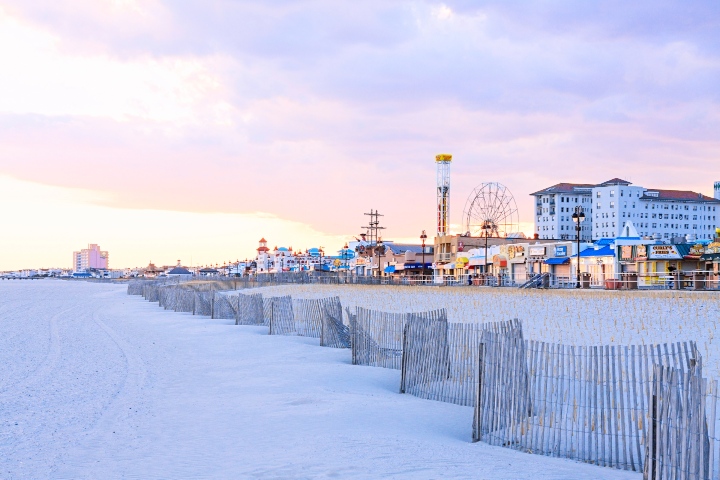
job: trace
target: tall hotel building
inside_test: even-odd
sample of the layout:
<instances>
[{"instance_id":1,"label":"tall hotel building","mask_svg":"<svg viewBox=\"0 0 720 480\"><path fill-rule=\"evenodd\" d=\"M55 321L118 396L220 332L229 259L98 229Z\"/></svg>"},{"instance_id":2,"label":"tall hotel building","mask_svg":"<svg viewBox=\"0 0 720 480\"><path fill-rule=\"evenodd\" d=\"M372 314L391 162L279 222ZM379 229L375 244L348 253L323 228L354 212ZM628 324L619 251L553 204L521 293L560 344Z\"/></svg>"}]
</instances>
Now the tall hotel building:
<instances>
[{"instance_id":1,"label":"tall hotel building","mask_svg":"<svg viewBox=\"0 0 720 480\"><path fill-rule=\"evenodd\" d=\"M79 251L73 252L73 269L78 272L93 268L96 269L107 269L109 266L109 255L107 251L101 251L99 246L96 244L89 244L87 249L83 249Z\"/></svg>"},{"instance_id":2,"label":"tall hotel building","mask_svg":"<svg viewBox=\"0 0 720 480\"><path fill-rule=\"evenodd\" d=\"M720 182L714 183L714 198L690 191L650 189L634 185L617 177L600 184L581 184L561 183L531 194L535 199L535 230L541 239L576 239L573 215L576 207L582 207L586 219L581 224L581 240L592 240L618 237L626 223L632 222L641 236L658 238L666 240L694 235L696 239L712 239L715 235L715 230L720 224Z\"/></svg>"}]
</instances>

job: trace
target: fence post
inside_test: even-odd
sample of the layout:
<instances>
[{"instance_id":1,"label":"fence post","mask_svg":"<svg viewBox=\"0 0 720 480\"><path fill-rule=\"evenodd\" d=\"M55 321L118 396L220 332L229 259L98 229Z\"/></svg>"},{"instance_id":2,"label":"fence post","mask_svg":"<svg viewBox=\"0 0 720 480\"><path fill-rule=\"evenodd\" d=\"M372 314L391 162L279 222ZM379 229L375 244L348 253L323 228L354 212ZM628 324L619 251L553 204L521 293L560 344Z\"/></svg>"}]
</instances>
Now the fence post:
<instances>
[{"instance_id":1,"label":"fence post","mask_svg":"<svg viewBox=\"0 0 720 480\"><path fill-rule=\"evenodd\" d=\"M484 360L484 343L480 343L478 353L478 379L476 403L474 416L475 416L473 424L473 442L477 442L481 440L482 434L482 394L483 382Z\"/></svg>"}]
</instances>

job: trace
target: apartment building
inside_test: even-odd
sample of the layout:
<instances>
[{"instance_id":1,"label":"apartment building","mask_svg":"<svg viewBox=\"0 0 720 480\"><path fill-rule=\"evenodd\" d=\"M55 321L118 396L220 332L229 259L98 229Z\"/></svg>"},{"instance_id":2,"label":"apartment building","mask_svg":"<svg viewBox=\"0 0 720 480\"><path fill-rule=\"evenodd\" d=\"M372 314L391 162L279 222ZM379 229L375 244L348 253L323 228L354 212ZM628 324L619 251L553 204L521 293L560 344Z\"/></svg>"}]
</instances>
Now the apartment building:
<instances>
[{"instance_id":1,"label":"apartment building","mask_svg":"<svg viewBox=\"0 0 720 480\"><path fill-rule=\"evenodd\" d=\"M617 238L628 222L632 222L641 236L667 240L679 237L690 237L696 239L712 239L716 228L720 223L720 182L714 182L714 198L692 191L652 189L634 185L626 180L615 178L597 185L561 183L534 193L536 212L536 233L542 238L570 239L575 238L574 223L571 218L575 207L582 207L585 215L585 220L582 224L582 239Z\"/></svg>"},{"instance_id":2,"label":"apartment building","mask_svg":"<svg viewBox=\"0 0 720 480\"><path fill-rule=\"evenodd\" d=\"M72 263L74 271L79 272L85 271L89 269L109 269L109 253L106 251L101 251L99 246L96 244L89 244L87 249L73 252L73 258Z\"/></svg>"}]
</instances>

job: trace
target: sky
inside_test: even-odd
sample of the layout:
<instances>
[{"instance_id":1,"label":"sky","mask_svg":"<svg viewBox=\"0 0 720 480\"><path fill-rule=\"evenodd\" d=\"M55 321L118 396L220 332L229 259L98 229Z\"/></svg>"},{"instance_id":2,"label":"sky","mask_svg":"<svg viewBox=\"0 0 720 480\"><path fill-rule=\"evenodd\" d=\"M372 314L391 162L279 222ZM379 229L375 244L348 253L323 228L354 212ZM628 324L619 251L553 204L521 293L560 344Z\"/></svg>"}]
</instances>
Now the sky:
<instances>
[{"instance_id":1,"label":"sky","mask_svg":"<svg viewBox=\"0 0 720 480\"><path fill-rule=\"evenodd\" d=\"M650 188L686 189L712 195L712 184L720 175L720 1L553 1L365 1L123 0L0 0L0 226L0 270L71 265L71 252L94 242L110 252L111 267L182 263L206 265L252 256L261 236L272 246L336 249L362 231L370 208L384 213L385 239L416 242L422 230L435 231L435 154L453 153L450 221L459 233L465 200L478 184L499 181L512 192L520 212L520 230L533 233L531 193L559 182L598 183L617 176Z\"/></svg>"}]
</instances>

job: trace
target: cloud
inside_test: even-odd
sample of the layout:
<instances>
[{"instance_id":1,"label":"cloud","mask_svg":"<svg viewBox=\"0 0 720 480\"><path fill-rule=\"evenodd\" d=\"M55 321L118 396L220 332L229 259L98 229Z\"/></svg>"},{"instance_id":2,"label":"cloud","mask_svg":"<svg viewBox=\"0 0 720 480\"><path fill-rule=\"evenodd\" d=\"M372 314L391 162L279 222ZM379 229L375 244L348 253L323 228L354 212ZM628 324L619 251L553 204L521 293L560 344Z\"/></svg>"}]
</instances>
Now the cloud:
<instances>
[{"instance_id":1,"label":"cloud","mask_svg":"<svg viewBox=\"0 0 720 480\"><path fill-rule=\"evenodd\" d=\"M376 207L386 214L388 238L414 238L422 228L431 232L435 223L434 154L447 151L454 154L451 214L457 223L466 196L481 182L500 181L514 192L523 222L532 222L531 192L561 181L593 182L619 176L656 188L685 188L708 192L707 174L717 170L720 123L720 48L716 33L716 4L556 2L365 2L351 5L318 0L281 1L270 4L246 1L135 2L74 0L57 3L12 0L0 15L0 59L9 75L0 76L0 173L32 182L103 192L86 203L107 208L233 215L259 211L295 220L332 235L358 234L365 210Z\"/></svg>"}]
</instances>

